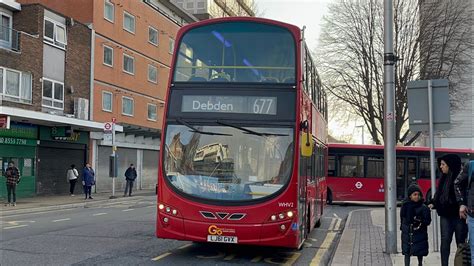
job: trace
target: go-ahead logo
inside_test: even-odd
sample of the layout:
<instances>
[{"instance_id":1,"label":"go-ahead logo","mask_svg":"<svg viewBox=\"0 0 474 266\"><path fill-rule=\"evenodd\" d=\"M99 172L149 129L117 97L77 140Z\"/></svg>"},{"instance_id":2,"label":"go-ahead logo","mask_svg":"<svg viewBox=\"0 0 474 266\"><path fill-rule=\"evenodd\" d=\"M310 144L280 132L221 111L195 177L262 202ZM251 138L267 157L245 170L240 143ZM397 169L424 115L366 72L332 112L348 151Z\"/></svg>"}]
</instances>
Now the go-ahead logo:
<instances>
[{"instance_id":1,"label":"go-ahead logo","mask_svg":"<svg viewBox=\"0 0 474 266\"><path fill-rule=\"evenodd\" d=\"M222 235L224 233L235 233L235 230L233 229L223 228L219 228L219 227L215 225L210 225L208 229L208 233L211 235Z\"/></svg>"}]
</instances>

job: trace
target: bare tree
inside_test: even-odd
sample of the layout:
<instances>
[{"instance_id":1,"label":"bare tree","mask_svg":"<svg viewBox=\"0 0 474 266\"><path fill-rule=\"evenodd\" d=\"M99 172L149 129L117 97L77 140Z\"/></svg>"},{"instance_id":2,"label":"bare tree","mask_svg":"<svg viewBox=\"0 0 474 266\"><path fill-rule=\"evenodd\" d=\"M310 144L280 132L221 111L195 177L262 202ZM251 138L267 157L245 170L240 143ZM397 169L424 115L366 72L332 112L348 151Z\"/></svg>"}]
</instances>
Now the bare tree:
<instances>
[{"instance_id":1,"label":"bare tree","mask_svg":"<svg viewBox=\"0 0 474 266\"><path fill-rule=\"evenodd\" d=\"M324 19L319 48L316 53L322 80L329 92L338 100L346 104L352 111L362 118L374 142L381 145L383 138L383 2L378 0L339 0L329 5L329 14ZM409 146L419 136L419 132L408 131L407 84L409 80L460 77L465 75L465 70L472 57L472 38L468 32L472 24L470 0L394 0L394 50L399 59L395 67L396 125L396 141ZM450 93L455 102L462 98L458 83L450 83Z\"/></svg>"}]
</instances>

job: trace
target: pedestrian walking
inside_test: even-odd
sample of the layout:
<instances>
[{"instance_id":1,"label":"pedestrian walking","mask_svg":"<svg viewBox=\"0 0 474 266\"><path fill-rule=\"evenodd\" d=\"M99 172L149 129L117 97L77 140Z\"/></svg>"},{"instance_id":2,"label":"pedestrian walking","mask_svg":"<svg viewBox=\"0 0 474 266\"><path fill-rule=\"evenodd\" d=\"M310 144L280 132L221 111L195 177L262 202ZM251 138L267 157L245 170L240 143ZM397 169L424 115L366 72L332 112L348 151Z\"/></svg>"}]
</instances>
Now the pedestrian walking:
<instances>
[{"instance_id":1,"label":"pedestrian walking","mask_svg":"<svg viewBox=\"0 0 474 266\"><path fill-rule=\"evenodd\" d=\"M94 171L89 163L87 163L83 171L82 176L82 183L84 187L85 199L93 199L93 197L91 195L92 186L95 185L95 175Z\"/></svg>"},{"instance_id":2,"label":"pedestrian walking","mask_svg":"<svg viewBox=\"0 0 474 266\"><path fill-rule=\"evenodd\" d=\"M467 235L467 227L465 219L461 219L459 215L459 206L456 198L454 186L454 181L461 171L461 161L460 157L454 154L447 154L437 160L441 171L439 181L436 192L432 200L428 206L435 209L440 217L441 241L441 246L440 250L441 256L441 264L444 266L448 266L450 251L450 247L454 233L456 240L457 247L460 244L465 242Z\"/></svg>"},{"instance_id":3,"label":"pedestrian walking","mask_svg":"<svg viewBox=\"0 0 474 266\"><path fill-rule=\"evenodd\" d=\"M17 185L20 181L20 173L18 169L15 165L13 161L9 161L8 167L5 172L6 182L7 194L7 198L8 202L4 205L7 206L16 206L16 187Z\"/></svg>"},{"instance_id":4,"label":"pedestrian walking","mask_svg":"<svg viewBox=\"0 0 474 266\"><path fill-rule=\"evenodd\" d=\"M474 179L474 160L464 165L463 169L454 181L455 193L458 204L460 206L459 211L459 217L462 219L467 219L470 249L471 251L471 263L474 262L474 197L474 187L472 183Z\"/></svg>"},{"instance_id":5,"label":"pedestrian walking","mask_svg":"<svg viewBox=\"0 0 474 266\"><path fill-rule=\"evenodd\" d=\"M415 255L418 259L418 265L422 266L423 256L428 256L428 247L429 249L427 228L431 221L431 217L429 208L423 204L423 196L420 188L417 184L413 184L408 187L408 197L403 204L400 211L401 225L400 225L402 245L402 253L405 257L405 266L410 266L410 257Z\"/></svg>"},{"instance_id":6,"label":"pedestrian walking","mask_svg":"<svg viewBox=\"0 0 474 266\"><path fill-rule=\"evenodd\" d=\"M70 196L75 196L74 193L75 186L78 178L79 176L79 174L73 163L68 170L67 173L67 177L68 181L70 184Z\"/></svg>"},{"instance_id":7,"label":"pedestrian walking","mask_svg":"<svg viewBox=\"0 0 474 266\"><path fill-rule=\"evenodd\" d=\"M137 177L137 173L134 164L130 164L129 168L126 170L125 174L126 184L124 194L124 198L127 194L127 189L128 191L128 195L131 196L132 196L132 192L133 184Z\"/></svg>"}]
</instances>

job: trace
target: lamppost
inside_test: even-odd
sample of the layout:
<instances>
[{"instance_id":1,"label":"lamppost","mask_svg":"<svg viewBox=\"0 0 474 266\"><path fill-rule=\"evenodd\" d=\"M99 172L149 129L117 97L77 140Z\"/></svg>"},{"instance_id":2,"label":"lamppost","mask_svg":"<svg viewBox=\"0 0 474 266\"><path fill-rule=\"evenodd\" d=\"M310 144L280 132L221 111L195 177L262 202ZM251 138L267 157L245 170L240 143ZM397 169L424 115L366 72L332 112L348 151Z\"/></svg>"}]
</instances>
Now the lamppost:
<instances>
[{"instance_id":1,"label":"lamppost","mask_svg":"<svg viewBox=\"0 0 474 266\"><path fill-rule=\"evenodd\" d=\"M360 126L355 126L355 128L361 128L362 143L363 145L364 143L364 125L358 125Z\"/></svg>"}]
</instances>

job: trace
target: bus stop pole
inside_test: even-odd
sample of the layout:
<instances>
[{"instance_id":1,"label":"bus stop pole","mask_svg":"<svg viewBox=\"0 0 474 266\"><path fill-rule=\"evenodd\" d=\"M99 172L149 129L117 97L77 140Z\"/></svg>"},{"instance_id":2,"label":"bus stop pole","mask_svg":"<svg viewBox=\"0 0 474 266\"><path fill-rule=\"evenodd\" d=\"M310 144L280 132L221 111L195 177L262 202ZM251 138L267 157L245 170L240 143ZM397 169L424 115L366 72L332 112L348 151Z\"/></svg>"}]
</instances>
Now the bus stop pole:
<instances>
[{"instance_id":1,"label":"bus stop pole","mask_svg":"<svg viewBox=\"0 0 474 266\"><path fill-rule=\"evenodd\" d=\"M432 80L428 80L428 102L429 124L429 128L430 150L430 166L431 188L431 197L433 198L436 191L436 174L435 161L434 138L433 112L433 101L432 96L433 98L432 87ZM434 210L432 210L433 236L433 249L435 252L439 252L438 245L438 218Z\"/></svg>"},{"instance_id":2,"label":"bus stop pole","mask_svg":"<svg viewBox=\"0 0 474 266\"><path fill-rule=\"evenodd\" d=\"M386 253L393 254L397 254L397 227L396 216L397 212L396 189L396 181L395 177L396 169L395 130L395 89L394 78L395 74L394 69L396 58L394 54L393 43L393 0L384 0L384 145L385 183L384 187L385 199L385 221Z\"/></svg>"}]
</instances>

